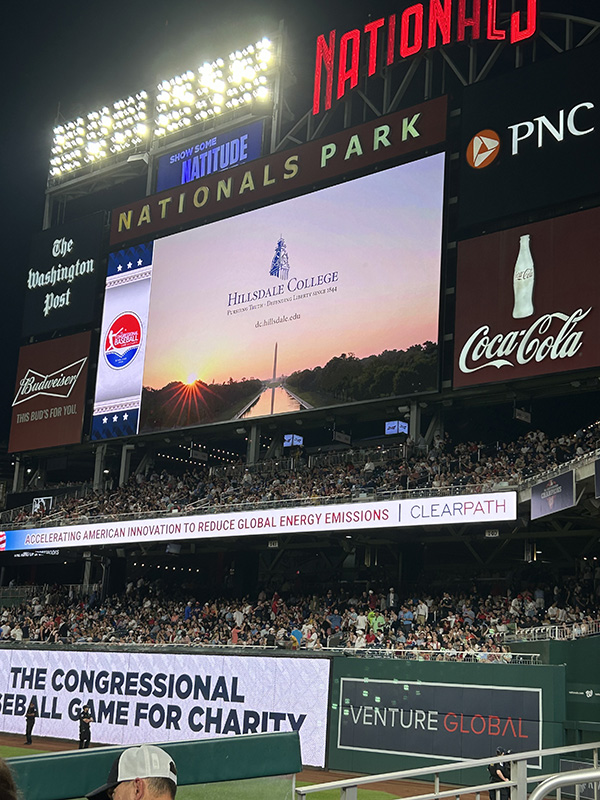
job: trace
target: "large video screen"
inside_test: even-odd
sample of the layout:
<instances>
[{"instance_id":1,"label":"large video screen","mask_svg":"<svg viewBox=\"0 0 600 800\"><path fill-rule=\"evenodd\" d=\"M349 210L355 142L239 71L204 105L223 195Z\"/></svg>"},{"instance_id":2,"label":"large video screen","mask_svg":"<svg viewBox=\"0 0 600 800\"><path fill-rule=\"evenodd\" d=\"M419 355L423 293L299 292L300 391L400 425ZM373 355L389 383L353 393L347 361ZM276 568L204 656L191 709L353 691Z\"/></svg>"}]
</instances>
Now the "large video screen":
<instances>
[{"instance_id":1,"label":"large video screen","mask_svg":"<svg viewBox=\"0 0 600 800\"><path fill-rule=\"evenodd\" d=\"M110 256L92 438L165 430L369 400L433 389L437 386L437 352L444 168L444 154L438 154L155 241L140 254L135 247Z\"/></svg>"},{"instance_id":2,"label":"large video screen","mask_svg":"<svg viewBox=\"0 0 600 800\"><path fill-rule=\"evenodd\" d=\"M0 684L3 700L0 717L3 732L21 733L25 728L24 716L27 707L33 700L38 714L33 735L77 739L81 707L87 703L92 713L92 740L97 743L129 746L144 743L170 742L282 731L299 731L303 764L324 767L325 761L330 663L328 659L300 658L247 657L226 655L108 652L4 651L0 652Z\"/></svg>"}]
</instances>

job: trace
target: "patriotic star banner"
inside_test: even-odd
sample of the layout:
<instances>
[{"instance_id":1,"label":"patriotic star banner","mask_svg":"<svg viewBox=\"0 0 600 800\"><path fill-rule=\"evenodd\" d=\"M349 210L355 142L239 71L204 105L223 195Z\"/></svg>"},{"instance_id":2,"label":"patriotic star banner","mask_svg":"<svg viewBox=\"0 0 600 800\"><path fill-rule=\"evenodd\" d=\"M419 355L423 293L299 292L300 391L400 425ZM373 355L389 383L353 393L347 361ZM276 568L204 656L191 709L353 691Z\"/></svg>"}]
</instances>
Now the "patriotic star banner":
<instances>
[{"instance_id":1,"label":"patriotic star banner","mask_svg":"<svg viewBox=\"0 0 600 800\"><path fill-rule=\"evenodd\" d=\"M138 430L140 405L153 259L153 242L109 254L99 354L91 438L95 440L136 434Z\"/></svg>"},{"instance_id":2,"label":"patriotic star banner","mask_svg":"<svg viewBox=\"0 0 600 800\"><path fill-rule=\"evenodd\" d=\"M49 528L38 528L6 531L5 550L21 550L63 547L88 547L94 544L121 544L146 541L166 541L314 532L318 533L370 529L430 526L458 523L485 523L515 520L517 510L517 492L505 492L447 497L416 498L394 501L340 504L279 509L258 509L249 511L98 523Z\"/></svg>"},{"instance_id":3,"label":"patriotic star banner","mask_svg":"<svg viewBox=\"0 0 600 800\"><path fill-rule=\"evenodd\" d=\"M32 700L38 710L33 735L78 739L80 710L86 704L91 708L91 741L122 746L282 731L299 731L303 764L324 767L326 741L330 663L328 659L133 653L0 650L0 690L3 701L0 710L0 724L3 732L24 733L26 708Z\"/></svg>"}]
</instances>

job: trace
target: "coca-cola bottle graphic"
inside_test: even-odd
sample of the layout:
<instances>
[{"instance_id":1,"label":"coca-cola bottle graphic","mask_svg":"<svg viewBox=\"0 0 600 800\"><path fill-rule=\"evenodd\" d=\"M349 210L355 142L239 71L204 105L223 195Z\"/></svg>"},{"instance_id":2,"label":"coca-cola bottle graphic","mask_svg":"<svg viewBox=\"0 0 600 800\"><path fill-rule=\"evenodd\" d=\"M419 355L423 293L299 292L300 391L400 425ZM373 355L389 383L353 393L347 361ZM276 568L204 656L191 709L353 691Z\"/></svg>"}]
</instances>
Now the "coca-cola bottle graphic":
<instances>
[{"instance_id":1,"label":"coca-cola bottle graphic","mask_svg":"<svg viewBox=\"0 0 600 800\"><path fill-rule=\"evenodd\" d=\"M529 317L534 313L533 300L533 293L535 277L535 273L534 264L530 248L530 235L527 234L520 237L520 246L513 273L514 305L512 314L513 318L518 319Z\"/></svg>"}]
</instances>

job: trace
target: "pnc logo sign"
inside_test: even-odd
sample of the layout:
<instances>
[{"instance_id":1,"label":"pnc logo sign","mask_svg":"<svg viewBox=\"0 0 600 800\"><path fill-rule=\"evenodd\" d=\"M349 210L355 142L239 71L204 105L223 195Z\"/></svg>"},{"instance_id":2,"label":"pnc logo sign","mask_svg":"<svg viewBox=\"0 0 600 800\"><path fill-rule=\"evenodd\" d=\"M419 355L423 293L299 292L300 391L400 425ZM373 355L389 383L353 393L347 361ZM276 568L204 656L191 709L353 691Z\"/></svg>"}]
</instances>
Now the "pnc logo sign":
<instances>
[{"instance_id":1,"label":"pnc logo sign","mask_svg":"<svg viewBox=\"0 0 600 800\"><path fill-rule=\"evenodd\" d=\"M510 143L510 155L514 157L535 149L542 150L548 141L561 143L573 137L579 138L591 134L596 130L595 119L595 104L586 100L570 108L564 108L546 115L541 115L509 125L505 128L505 134ZM495 130L485 129L475 134L467 146L466 155L467 164L475 169L482 169L490 165L498 157L501 147L501 137Z\"/></svg>"},{"instance_id":2,"label":"pnc logo sign","mask_svg":"<svg viewBox=\"0 0 600 800\"><path fill-rule=\"evenodd\" d=\"M497 157L500 151L500 137L496 132L490 129L484 129L475 135L471 140L467 148L466 158L469 165L475 169L481 169L490 165Z\"/></svg>"}]
</instances>

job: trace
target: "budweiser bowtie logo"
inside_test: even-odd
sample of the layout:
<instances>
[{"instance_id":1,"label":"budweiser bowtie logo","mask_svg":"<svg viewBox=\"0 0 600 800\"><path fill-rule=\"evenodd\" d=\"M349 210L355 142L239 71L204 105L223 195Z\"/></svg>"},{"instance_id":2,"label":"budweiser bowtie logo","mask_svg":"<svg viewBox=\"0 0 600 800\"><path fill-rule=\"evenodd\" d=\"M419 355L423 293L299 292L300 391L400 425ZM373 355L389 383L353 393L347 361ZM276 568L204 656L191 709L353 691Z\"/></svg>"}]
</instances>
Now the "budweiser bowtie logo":
<instances>
[{"instance_id":1,"label":"budweiser bowtie logo","mask_svg":"<svg viewBox=\"0 0 600 800\"><path fill-rule=\"evenodd\" d=\"M42 395L61 398L68 398L77 382L87 360L87 356L49 374L44 374L29 368L24 376L20 381L16 395L12 405L14 406Z\"/></svg>"}]
</instances>

